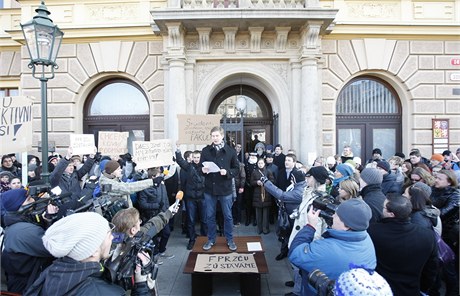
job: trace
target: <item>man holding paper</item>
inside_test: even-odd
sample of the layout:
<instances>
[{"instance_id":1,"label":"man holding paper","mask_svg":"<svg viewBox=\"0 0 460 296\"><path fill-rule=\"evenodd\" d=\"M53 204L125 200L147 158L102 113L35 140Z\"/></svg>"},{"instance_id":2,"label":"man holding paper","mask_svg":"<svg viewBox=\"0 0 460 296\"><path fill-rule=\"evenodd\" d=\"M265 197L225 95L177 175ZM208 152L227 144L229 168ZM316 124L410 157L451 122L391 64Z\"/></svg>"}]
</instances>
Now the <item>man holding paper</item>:
<instances>
[{"instance_id":1,"label":"man holding paper","mask_svg":"<svg viewBox=\"0 0 460 296\"><path fill-rule=\"evenodd\" d=\"M207 146L202 150L201 159L202 171L205 176L205 186L204 193L206 208L206 214L208 229L208 240L203 247L204 250L210 250L215 243L216 239L216 206L218 199L220 202L224 219L224 232L228 246L231 251L235 251L237 248L233 240L233 236L232 232L233 228L232 207L233 200L232 197L232 178L238 175L239 169L239 164L237 158L236 151L225 143L224 138L224 131L219 125L211 129L212 144Z\"/></svg>"}]
</instances>

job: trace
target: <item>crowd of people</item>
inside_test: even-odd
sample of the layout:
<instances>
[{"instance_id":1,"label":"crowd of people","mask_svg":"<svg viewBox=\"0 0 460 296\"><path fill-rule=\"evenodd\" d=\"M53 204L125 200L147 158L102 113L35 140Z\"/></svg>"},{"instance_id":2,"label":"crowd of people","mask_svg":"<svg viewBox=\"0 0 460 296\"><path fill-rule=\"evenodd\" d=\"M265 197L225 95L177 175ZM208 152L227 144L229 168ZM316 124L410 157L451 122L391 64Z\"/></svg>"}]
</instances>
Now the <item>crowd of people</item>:
<instances>
[{"instance_id":1,"label":"crowd of people","mask_svg":"<svg viewBox=\"0 0 460 296\"><path fill-rule=\"evenodd\" d=\"M454 154L448 150L425 159L418 149L412 149L407 156L400 152L384 160L381 149L375 148L370 159L366 161L354 156L350 146L345 146L341 155L319 156L311 163L301 163L292 149L285 153L281 144L271 145L255 139L252 150L242 155L242 144L226 142L224 130L216 126L210 132L212 143L200 150L182 152L177 142L173 165L138 170L129 152L115 159L95 153L83 156L73 155L71 146L63 157L54 153L46 161L31 155L27 158L28 184L21 184L22 166L13 154L3 155L0 170L1 225L4 232L2 255L2 270L5 274L9 292L27 295L57 295L72 294L125 295L128 289L132 295L156 295L155 269L173 256L166 251L169 237L174 228L174 214L181 213L182 232L189 239L184 248L191 250L196 247L212 252L217 235L225 237L229 252L238 251L232 235L234 227L254 226L258 235L277 235L281 249L275 260L289 260L293 269L293 279L284 284L292 289L286 296L315 295L325 289L338 295L354 295L364 291L376 293L371 295L442 295L459 295L458 271L460 148ZM140 247L130 271L135 281L129 285L115 267L125 263L126 252ZM49 189L41 178L41 161L49 162ZM208 237L204 246L194 246L198 236ZM319 285L317 279L319 274L325 275ZM49 190L55 187L61 188L59 193ZM183 203L178 203L183 193Z\"/></svg>"}]
</instances>

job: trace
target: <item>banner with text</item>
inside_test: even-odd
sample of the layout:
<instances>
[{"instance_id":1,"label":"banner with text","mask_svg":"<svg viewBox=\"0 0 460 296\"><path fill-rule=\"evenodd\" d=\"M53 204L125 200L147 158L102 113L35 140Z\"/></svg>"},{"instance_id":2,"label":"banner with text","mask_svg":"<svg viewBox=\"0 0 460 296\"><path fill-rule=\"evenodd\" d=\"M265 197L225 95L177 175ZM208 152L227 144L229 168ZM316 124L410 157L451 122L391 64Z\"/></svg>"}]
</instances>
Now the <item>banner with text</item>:
<instances>
[{"instance_id":1,"label":"banner with text","mask_svg":"<svg viewBox=\"0 0 460 296\"><path fill-rule=\"evenodd\" d=\"M173 151L172 142L170 139L162 139L164 140L142 141L133 141L133 158L137 165L136 168L139 169L144 169L172 164Z\"/></svg>"},{"instance_id":2,"label":"banner with text","mask_svg":"<svg viewBox=\"0 0 460 296\"><path fill-rule=\"evenodd\" d=\"M1 97L0 116L0 155L11 153L26 152L32 148L32 126L33 116L32 109L33 101L32 97L18 96L13 97Z\"/></svg>"},{"instance_id":3,"label":"banner with text","mask_svg":"<svg viewBox=\"0 0 460 296\"><path fill-rule=\"evenodd\" d=\"M94 136L93 134L70 134L70 145L72 148L72 153L75 155L93 154L95 152L94 149L95 145Z\"/></svg>"},{"instance_id":4,"label":"banner with text","mask_svg":"<svg viewBox=\"0 0 460 296\"><path fill-rule=\"evenodd\" d=\"M129 132L120 132L98 131L98 151L103 155L113 156L117 156L122 155L128 152L127 141L129 136Z\"/></svg>"},{"instance_id":5,"label":"banner with text","mask_svg":"<svg viewBox=\"0 0 460 296\"><path fill-rule=\"evenodd\" d=\"M227 254L198 254L197 257L194 270L196 272L207 272L230 273L257 273L258 271L254 256L253 254L248 254L231 253Z\"/></svg>"},{"instance_id":6,"label":"banner with text","mask_svg":"<svg viewBox=\"0 0 460 296\"><path fill-rule=\"evenodd\" d=\"M216 126L220 126L221 115L200 115L178 114L178 119L179 133L178 140L180 144L209 144L212 142L210 134L211 129Z\"/></svg>"}]
</instances>

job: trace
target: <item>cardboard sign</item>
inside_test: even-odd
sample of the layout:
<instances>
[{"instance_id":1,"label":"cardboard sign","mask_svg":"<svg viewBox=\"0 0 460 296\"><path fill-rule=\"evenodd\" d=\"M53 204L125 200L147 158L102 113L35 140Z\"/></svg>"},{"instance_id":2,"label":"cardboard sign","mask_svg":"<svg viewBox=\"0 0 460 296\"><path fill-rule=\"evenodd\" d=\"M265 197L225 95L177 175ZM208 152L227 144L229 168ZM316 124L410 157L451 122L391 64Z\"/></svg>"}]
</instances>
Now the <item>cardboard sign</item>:
<instances>
[{"instance_id":1,"label":"cardboard sign","mask_svg":"<svg viewBox=\"0 0 460 296\"><path fill-rule=\"evenodd\" d=\"M136 168L139 169L144 169L172 164L173 162L172 158L173 154L172 141L169 139L163 139L165 140L143 141L133 141L133 158L137 165Z\"/></svg>"},{"instance_id":2,"label":"cardboard sign","mask_svg":"<svg viewBox=\"0 0 460 296\"><path fill-rule=\"evenodd\" d=\"M210 132L212 128L216 126L220 126L221 115L194 115L184 114L182 115L178 115L179 129L179 133L178 140L180 144L209 144L212 142Z\"/></svg>"},{"instance_id":3,"label":"cardboard sign","mask_svg":"<svg viewBox=\"0 0 460 296\"><path fill-rule=\"evenodd\" d=\"M253 254L248 254L230 253L228 254L198 254L197 257L194 270L196 272L205 272L228 273L257 273L258 269L256 264L255 259Z\"/></svg>"},{"instance_id":4,"label":"cardboard sign","mask_svg":"<svg viewBox=\"0 0 460 296\"><path fill-rule=\"evenodd\" d=\"M0 155L11 153L25 152L31 149L32 145L32 124L33 116L32 109L33 101L31 97L19 96L13 97L3 97L0 99L1 103L0 108Z\"/></svg>"},{"instance_id":5,"label":"cardboard sign","mask_svg":"<svg viewBox=\"0 0 460 296\"><path fill-rule=\"evenodd\" d=\"M117 156L122 155L128 152L127 141L129 136L129 132L120 132L98 131L98 151L103 155L113 156Z\"/></svg>"},{"instance_id":6,"label":"cardboard sign","mask_svg":"<svg viewBox=\"0 0 460 296\"><path fill-rule=\"evenodd\" d=\"M76 155L93 154L95 153L94 148L95 146L94 135L90 134L70 134L70 145L72 148L73 154Z\"/></svg>"}]
</instances>

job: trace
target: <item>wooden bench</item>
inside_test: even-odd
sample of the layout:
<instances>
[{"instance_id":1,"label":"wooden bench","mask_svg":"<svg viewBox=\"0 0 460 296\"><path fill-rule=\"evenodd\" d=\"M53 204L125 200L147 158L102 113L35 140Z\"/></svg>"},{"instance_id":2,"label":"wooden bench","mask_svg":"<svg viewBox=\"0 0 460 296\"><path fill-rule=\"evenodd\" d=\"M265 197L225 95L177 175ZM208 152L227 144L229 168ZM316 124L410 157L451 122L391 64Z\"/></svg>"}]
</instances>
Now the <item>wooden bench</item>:
<instances>
[{"instance_id":1,"label":"wooden bench","mask_svg":"<svg viewBox=\"0 0 460 296\"><path fill-rule=\"evenodd\" d=\"M268 267L265 258L262 241L260 236L245 236L243 237L234 237L234 241L237 246L237 253L249 253L253 254L258 269L258 273L238 273L240 278L240 291L243 296L254 296L261 295L261 274L268 274ZM224 237L216 237L216 244L208 251L203 250L202 247L207 241L207 237L198 237L192 251L190 252L183 273L191 274L192 280L192 296L203 296L212 295L212 282L213 276L219 276L220 272L194 272L197 254L227 254L232 253L228 248L226 241ZM247 246L247 242L260 242L262 246L262 251L249 252Z\"/></svg>"}]
</instances>

